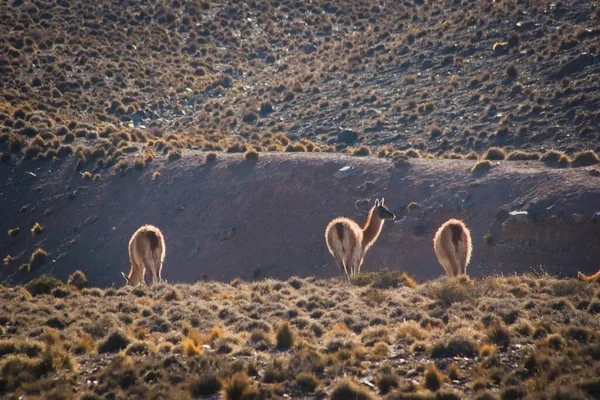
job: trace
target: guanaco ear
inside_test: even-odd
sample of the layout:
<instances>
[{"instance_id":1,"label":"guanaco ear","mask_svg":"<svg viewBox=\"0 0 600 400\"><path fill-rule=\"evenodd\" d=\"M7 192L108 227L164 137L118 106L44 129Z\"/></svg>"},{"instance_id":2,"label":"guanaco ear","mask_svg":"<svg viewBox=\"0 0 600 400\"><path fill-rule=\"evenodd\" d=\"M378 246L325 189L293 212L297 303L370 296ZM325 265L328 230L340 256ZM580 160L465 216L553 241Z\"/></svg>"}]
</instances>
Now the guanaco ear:
<instances>
[{"instance_id":1,"label":"guanaco ear","mask_svg":"<svg viewBox=\"0 0 600 400\"><path fill-rule=\"evenodd\" d=\"M384 203L384 198L382 198L381 200L381 204L383 207Z\"/></svg>"},{"instance_id":2,"label":"guanaco ear","mask_svg":"<svg viewBox=\"0 0 600 400\"><path fill-rule=\"evenodd\" d=\"M380 199L376 199L375 203L375 207L378 207L380 205L379 200Z\"/></svg>"},{"instance_id":3,"label":"guanaco ear","mask_svg":"<svg viewBox=\"0 0 600 400\"><path fill-rule=\"evenodd\" d=\"M123 276L126 281L127 284L129 284L129 280L126 274L125 274L121 271L122 276Z\"/></svg>"}]
</instances>

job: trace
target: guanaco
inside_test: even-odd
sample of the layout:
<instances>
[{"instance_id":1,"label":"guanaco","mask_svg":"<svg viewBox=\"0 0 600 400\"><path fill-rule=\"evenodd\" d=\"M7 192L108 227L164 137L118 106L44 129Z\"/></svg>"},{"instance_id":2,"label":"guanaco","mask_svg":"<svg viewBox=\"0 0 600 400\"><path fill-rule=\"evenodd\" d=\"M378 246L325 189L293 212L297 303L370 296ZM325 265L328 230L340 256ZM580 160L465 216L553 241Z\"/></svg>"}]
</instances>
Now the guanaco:
<instances>
[{"instance_id":1,"label":"guanaco","mask_svg":"<svg viewBox=\"0 0 600 400\"><path fill-rule=\"evenodd\" d=\"M334 258L341 274L345 273L348 280L355 274L359 272L366 253L379 236L385 220L394 220L395 216L384 204L384 200L382 197L381 202L377 199L374 206L370 209L367 220L363 228L362 228L355 222L345 217L338 217L331 221L327 226L325 233L326 241L328 249Z\"/></svg>"},{"instance_id":2,"label":"guanaco","mask_svg":"<svg viewBox=\"0 0 600 400\"><path fill-rule=\"evenodd\" d=\"M588 280L593 280L600 279L600 270L597 271L597 272L591 275L586 275L578 271L578 279L587 281Z\"/></svg>"},{"instance_id":3,"label":"guanaco","mask_svg":"<svg viewBox=\"0 0 600 400\"><path fill-rule=\"evenodd\" d=\"M162 282L161 272L165 256L165 244L164 237L160 230L156 227L151 225L143 225L131 237L128 248L131 266L128 276L122 273L128 284L132 285L145 284L145 273L148 272L151 287L154 283Z\"/></svg>"},{"instance_id":4,"label":"guanaco","mask_svg":"<svg viewBox=\"0 0 600 400\"><path fill-rule=\"evenodd\" d=\"M450 219L441 226L437 231L434 237L433 244L435 253L439 262L450 277L454 277L461 274L466 274L466 270L471 258L472 248L471 233L462 220Z\"/></svg>"}]
</instances>

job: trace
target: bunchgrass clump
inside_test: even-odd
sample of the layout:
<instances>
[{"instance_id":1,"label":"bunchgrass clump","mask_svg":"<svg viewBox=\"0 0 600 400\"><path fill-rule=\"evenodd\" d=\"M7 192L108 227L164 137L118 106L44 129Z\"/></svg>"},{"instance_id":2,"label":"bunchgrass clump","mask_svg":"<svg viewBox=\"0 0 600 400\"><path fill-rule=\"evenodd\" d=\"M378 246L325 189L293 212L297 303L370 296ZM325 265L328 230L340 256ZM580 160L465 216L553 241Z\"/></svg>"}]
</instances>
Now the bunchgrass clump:
<instances>
[{"instance_id":1,"label":"bunchgrass clump","mask_svg":"<svg viewBox=\"0 0 600 400\"><path fill-rule=\"evenodd\" d=\"M25 285L25 289L29 292L34 296L42 294L50 294L53 289L62 285L64 283L56 278L45 275L35 278L30 281Z\"/></svg>"},{"instance_id":2,"label":"bunchgrass clump","mask_svg":"<svg viewBox=\"0 0 600 400\"><path fill-rule=\"evenodd\" d=\"M36 236L40 234L44 231L44 227L40 224L37 222L32 226L31 230L31 234L34 236Z\"/></svg>"},{"instance_id":3,"label":"bunchgrass clump","mask_svg":"<svg viewBox=\"0 0 600 400\"><path fill-rule=\"evenodd\" d=\"M208 162L212 162L216 161L217 157L217 153L213 152L210 152L206 154L206 161Z\"/></svg>"},{"instance_id":4,"label":"bunchgrass clump","mask_svg":"<svg viewBox=\"0 0 600 400\"><path fill-rule=\"evenodd\" d=\"M248 161L253 160L258 160L259 156L259 153L254 149L248 149L244 154L245 161L246 160Z\"/></svg>"},{"instance_id":5,"label":"bunchgrass clump","mask_svg":"<svg viewBox=\"0 0 600 400\"><path fill-rule=\"evenodd\" d=\"M321 385L321 381L312 373L306 373L302 372L297 375L295 379L296 383L303 391L309 393L313 393Z\"/></svg>"},{"instance_id":6,"label":"bunchgrass clump","mask_svg":"<svg viewBox=\"0 0 600 400\"><path fill-rule=\"evenodd\" d=\"M350 399L355 400L374 400L375 398L371 393L357 384L347 379L344 379L335 386L331 394L330 400L346 400Z\"/></svg>"},{"instance_id":7,"label":"bunchgrass clump","mask_svg":"<svg viewBox=\"0 0 600 400\"><path fill-rule=\"evenodd\" d=\"M596 165L600 163L600 159L595 151L591 150L583 151L574 154L571 163L573 167L582 167Z\"/></svg>"},{"instance_id":8,"label":"bunchgrass clump","mask_svg":"<svg viewBox=\"0 0 600 400\"><path fill-rule=\"evenodd\" d=\"M428 389L433 392L438 391L441 387L445 377L437 368L434 364L430 364L426 369L424 376L424 387Z\"/></svg>"},{"instance_id":9,"label":"bunchgrass clump","mask_svg":"<svg viewBox=\"0 0 600 400\"><path fill-rule=\"evenodd\" d=\"M85 273L80 270L77 270L71 274L68 279L67 283L75 287L80 290L88 286L88 281L86 276Z\"/></svg>"},{"instance_id":10,"label":"bunchgrass clump","mask_svg":"<svg viewBox=\"0 0 600 400\"><path fill-rule=\"evenodd\" d=\"M532 153L518 150L510 153L508 155L506 159L510 161L535 161L540 159L540 154L536 153Z\"/></svg>"},{"instance_id":11,"label":"bunchgrass clump","mask_svg":"<svg viewBox=\"0 0 600 400\"><path fill-rule=\"evenodd\" d=\"M259 392L255 385L244 371L236 372L233 376L222 381L222 385L221 396L227 400L251 400L258 398Z\"/></svg>"},{"instance_id":12,"label":"bunchgrass clump","mask_svg":"<svg viewBox=\"0 0 600 400\"><path fill-rule=\"evenodd\" d=\"M497 161L506 159L507 155L507 153L504 149L496 147L491 147L493 148L490 148L483 154L482 159L484 160Z\"/></svg>"},{"instance_id":13,"label":"bunchgrass clump","mask_svg":"<svg viewBox=\"0 0 600 400\"><path fill-rule=\"evenodd\" d=\"M492 168L492 164L491 161L487 160L480 160L475 163L471 170L471 174L482 173L488 171Z\"/></svg>"},{"instance_id":14,"label":"bunchgrass clump","mask_svg":"<svg viewBox=\"0 0 600 400\"><path fill-rule=\"evenodd\" d=\"M116 353L120 351L125 349L131 343L131 339L121 330L114 330L98 347L98 353Z\"/></svg>"},{"instance_id":15,"label":"bunchgrass clump","mask_svg":"<svg viewBox=\"0 0 600 400\"><path fill-rule=\"evenodd\" d=\"M285 350L291 348L294 343L294 335L287 321L280 323L276 335L277 348L281 350Z\"/></svg>"}]
</instances>

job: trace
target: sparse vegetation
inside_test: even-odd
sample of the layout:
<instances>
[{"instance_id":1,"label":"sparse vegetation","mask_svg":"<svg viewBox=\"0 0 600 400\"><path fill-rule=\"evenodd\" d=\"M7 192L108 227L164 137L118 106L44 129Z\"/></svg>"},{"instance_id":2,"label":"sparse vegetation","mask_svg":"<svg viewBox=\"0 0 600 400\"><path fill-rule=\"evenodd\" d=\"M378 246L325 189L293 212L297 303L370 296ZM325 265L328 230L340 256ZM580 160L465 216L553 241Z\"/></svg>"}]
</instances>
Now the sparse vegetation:
<instances>
[{"instance_id":1,"label":"sparse vegetation","mask_svg":"<svg viewBox=\"0 0 600 400\"><path fill-rule=\"evenodd\" d=\"M471 170L472 175L473 174L485 172L491 170L492 166L492 165L491 161L487 160L481 160L476 162L473 166Z\"/></svg>"}]
</instances>

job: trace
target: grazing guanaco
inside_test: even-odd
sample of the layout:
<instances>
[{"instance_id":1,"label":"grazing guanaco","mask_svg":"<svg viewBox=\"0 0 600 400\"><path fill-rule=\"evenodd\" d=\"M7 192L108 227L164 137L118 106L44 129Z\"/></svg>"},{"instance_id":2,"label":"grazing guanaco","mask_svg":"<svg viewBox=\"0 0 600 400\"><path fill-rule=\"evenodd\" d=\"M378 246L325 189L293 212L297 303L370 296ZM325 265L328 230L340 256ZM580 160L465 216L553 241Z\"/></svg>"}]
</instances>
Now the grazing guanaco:
<instances>
[{"instance_id":1,"label":"grazing guanaco","mask_svg":"<svg viewBox=\"0 0 600 400\"><path fill-rule=\"evenodd\" d=\"M466 270L471 258L472 248L472 244L470 232L462 220L450 219L439 228L436 233L433 241L434 251L440 264L451 278L461 274L466 274Z\"/></svg>"},{"instance_id":2,"label":"grazing guanaco","mask_svg":"<svg viewBox=\"0 0 600 400\"><path fill-rule=\"evenodd\" d=\"M384 198L380 201L376 200L374 205L369 212L367 220L363 229L355 222L345 217L340 217L336 218L329 223L325 232L326 241L329 251L335 259L341 274L345 273L348 280L353 275L359 272L366 253L376 240L380 233L385 220L394 220L395 216L384 204Z\"/></svg>"},{"instance_id":3,"label":"grazing guanaco","mask_svg":"<svg viewBox=\"0 0 600 400\"><path fill-rule=\"evenodd\" d=\"M600 279L600 270L595 273L591 275L586 275L578 271L578 279L587 281L588 280L593 280Z\"/></svg>"},{"instance_id":4,"label":"grazing guanaco","mask_svg":"<svg viewBox=\"0 0 600 400\"><path fill-rule=\"evenodd\" d=\"M155 283L162 282L161 272L165 254L165 244L164 237L160 230L156 227L151 225L142 225L132 236L129 242L129 255L131 264L131 268L128 275L122 274L128 284L132 285L145 284L145 273L148 272L151 287Z\"/></svg>"}]
</instances>

